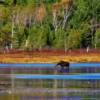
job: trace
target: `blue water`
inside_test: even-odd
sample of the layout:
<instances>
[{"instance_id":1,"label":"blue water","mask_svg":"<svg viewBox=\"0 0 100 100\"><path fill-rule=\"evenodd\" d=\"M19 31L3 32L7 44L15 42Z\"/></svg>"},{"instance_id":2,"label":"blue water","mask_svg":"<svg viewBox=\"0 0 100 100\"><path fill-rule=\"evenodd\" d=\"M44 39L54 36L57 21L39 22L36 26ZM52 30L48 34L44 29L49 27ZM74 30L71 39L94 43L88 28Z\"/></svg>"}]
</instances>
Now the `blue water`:
<instances>
[{"instance_id":1,"label":"blue water","mask_svg":"<svg viewBox=\"0 0 100 100\"><path fill-rule=\"evenodd\" d=\"M14 67L12 66L17 67L53 67L57 64L55 63L0 63L0 67Z\"/></svg>"},{"instance_id":2,"label":"blue water","mask_svg":"<svg viewBox=\"0 0 100 100\"><path fill-rule=\"evenodd\" d=\"M82 63L72 63L71 62L70 67L74 68L73 67L77 68L84 67L100 67L100 62L82 62L84 63L80 62Z\"/></svg>"},{"instance_id":3,"label":"blue water","mask_svg":"<svg viewBox=\"0 0 100 100\"><path fill-rule=\"evenodd\" d=\"M57 63L0 63L0 67L51 67L51 68L55 66L56 66ZM100 67L100 62L83 62L81 63L70 63L70 68L74 68L87 67Z\"/></svg>"},{"instance_id":4,"label":"blue water","mask_svg":"<svg viewBox=\"0 0 100 100\"><path fill-rule=\"evenodd\" d=\"M35 75L37 74L16 74L12 77L18 78L33 79L100 79L100 73L86 73L84 74L76 74L62 75L46 75L48 74L44 75L39 74ZM57 63L2 63L1 62L0 67L48 67L51 68L49 67L54 68L52 67L56 66ZM81 63L70 63L70 68L74 68L87 67L100 67L100 62L83 62Z\"/></svg>"},{"instance_id":5,"label":"blue water","mask_svg":"<svg viewBox=\"0 0 100 100\"><path fill-rule=\"evenodd\" d=\"M89 74L85 73L86 74L78 74L64 75L48 75L34 74L35 75L31 74L14 74L13 77L21 79L100 79L100 73L93 73Z\"/></svg>"}]
</instances>

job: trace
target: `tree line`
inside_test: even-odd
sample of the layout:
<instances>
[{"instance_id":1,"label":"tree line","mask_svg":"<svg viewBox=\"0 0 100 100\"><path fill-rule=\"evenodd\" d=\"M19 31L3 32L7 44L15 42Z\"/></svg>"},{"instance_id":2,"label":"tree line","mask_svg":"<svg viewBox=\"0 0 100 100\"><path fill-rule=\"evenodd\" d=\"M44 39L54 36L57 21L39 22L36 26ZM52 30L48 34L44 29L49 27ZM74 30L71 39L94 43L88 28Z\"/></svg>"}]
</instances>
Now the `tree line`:
<instances>
[{"instance_id":1,"label":"tree line","mask_svg":"<svg viewBox=\"0 0 100 100\"><path fill-rule=\"evenodd\" d=\"M66 49L81 48L85 48L89 47L94 48L99 48L100 46L100 12L99 14L100 8L100 0L4 0L0 0L0 48L21 49L37 49L50 48L63 49L68 50Z\"/></svg>"}]
</instances>

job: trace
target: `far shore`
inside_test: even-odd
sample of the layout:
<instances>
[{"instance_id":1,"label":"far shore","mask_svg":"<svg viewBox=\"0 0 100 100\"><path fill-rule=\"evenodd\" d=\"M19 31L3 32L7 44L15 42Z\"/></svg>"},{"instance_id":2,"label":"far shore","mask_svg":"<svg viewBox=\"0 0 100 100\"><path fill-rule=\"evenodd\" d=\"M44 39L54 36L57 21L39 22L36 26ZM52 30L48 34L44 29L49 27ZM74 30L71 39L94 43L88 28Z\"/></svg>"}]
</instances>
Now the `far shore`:
<instances>
[{"instance_id":1,"label":"far shore","mask_svg":"<svg viewBox=\"0 0 100 100\"><path fill-rule=\"evenodd\" d=\"M39 63L43 62L41 63L48 62L46 63L53 62L59 62L60 60L72 62L100 62L100 50L92 50L88 52L87 52L84 50L72 50L65 52L58 50L49 51L51 50L45 50L43 51L28 51L14 52L10 51L12 52L2 53L0 53L0 63Z\"/></svg>"}]
</instances>

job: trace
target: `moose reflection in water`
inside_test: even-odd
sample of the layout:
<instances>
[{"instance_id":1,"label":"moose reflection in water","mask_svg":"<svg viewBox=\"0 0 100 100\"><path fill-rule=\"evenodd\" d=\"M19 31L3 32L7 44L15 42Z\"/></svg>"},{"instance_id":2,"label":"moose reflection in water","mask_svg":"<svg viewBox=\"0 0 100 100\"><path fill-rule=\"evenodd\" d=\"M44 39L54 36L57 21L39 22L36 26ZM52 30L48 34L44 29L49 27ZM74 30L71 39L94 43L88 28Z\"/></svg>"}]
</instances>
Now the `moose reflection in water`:
<instances>
[{"instance_id":1,"label":"moose reflection in water","mask_svg":"<svg viewBox=\"0 0 100 100\"><path fill-rule=\"evenodd\" d=\"M65 61L61 61L57 63L55 67L57 70L57 71L61 72L65 72L69 73L69 69L70 63Z\"/></svg>"}]
</instances>

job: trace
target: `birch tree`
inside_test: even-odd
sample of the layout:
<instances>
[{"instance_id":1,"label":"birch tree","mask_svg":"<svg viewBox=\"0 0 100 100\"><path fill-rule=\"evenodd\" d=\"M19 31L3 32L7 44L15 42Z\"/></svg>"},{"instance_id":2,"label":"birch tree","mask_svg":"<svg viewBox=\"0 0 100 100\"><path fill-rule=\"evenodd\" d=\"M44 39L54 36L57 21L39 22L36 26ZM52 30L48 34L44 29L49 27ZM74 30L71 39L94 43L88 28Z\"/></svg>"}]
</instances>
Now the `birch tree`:
<instances>
[{"instance_id":1,"label":"birch tree","mask_svg":"<svg viewBox=\"0 0 100 100\"><path fill-rule=\"evenodd\" d=\"M62 0L62 5L64 9L64 14L62 27L64 29L67 21L69 17L71 14L71 13L73 6L72 7L73 3L73 0Z\"/></svg>"},{"instance_id":2,"label":"birch tree","mask_svg":"<svg viewBox=\"0 0 100 100\"><path fill-rule=\"evenodd\" d=\"M68 19L71 14L73 6L73 0L60 0L62 1L58 3L54 3L52 4L52 8L53 22L52 23L54 27L54 28L56 32L58 28L61 27L63 28L61 29L64 29L68 20ZM61 9L59 8L63 9L61 13L62 13L62 19L60 20L58 20L58 16L57 12Z\"/></svg>"}]
</instances>

